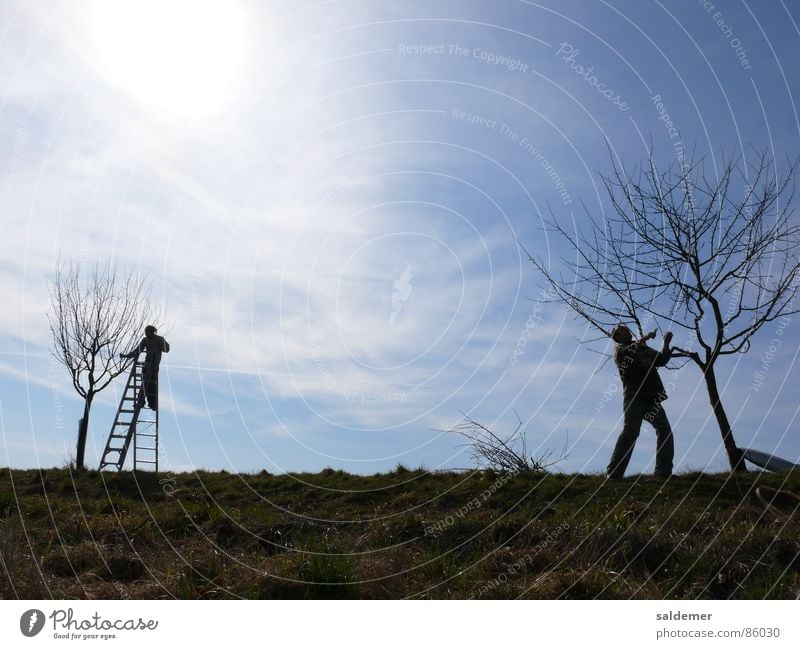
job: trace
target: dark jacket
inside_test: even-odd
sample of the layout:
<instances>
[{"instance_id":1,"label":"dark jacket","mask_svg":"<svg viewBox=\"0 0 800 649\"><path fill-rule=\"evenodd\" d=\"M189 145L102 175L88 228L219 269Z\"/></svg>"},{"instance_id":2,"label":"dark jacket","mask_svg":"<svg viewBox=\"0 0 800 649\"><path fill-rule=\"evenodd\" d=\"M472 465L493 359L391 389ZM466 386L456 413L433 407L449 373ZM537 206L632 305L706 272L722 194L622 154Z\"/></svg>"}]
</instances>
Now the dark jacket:
<instances>
[{"instance_id":1,"label":"dark jacket","mask_svg":"<svg viewBox=\"0 0 800 649\"><path fill-rule=\"evenodd\" d=\"M157 335L150 336L152 337L145 336L136 348L129 353L126 357L134 357L145 351L145 356L144 363L158 369L161 359L162 353L167 353L171 350L169 344L164 337Z\"/></svg>"},{"instance_id":2,"label":"dark jacket","mask_svg":"<svg viewBox=\"0 0 800 649\"><path fill-rule=\"evenodd\" d=\"M650 402L659 402L668 398L656 368L667 364L672 354L657 351L645 345L639 346L636 342L626 345L618 344L614 352L614 359L618 368L623 387L623 399L626 404L635 399Z\"/></svg>"}]
</instances>

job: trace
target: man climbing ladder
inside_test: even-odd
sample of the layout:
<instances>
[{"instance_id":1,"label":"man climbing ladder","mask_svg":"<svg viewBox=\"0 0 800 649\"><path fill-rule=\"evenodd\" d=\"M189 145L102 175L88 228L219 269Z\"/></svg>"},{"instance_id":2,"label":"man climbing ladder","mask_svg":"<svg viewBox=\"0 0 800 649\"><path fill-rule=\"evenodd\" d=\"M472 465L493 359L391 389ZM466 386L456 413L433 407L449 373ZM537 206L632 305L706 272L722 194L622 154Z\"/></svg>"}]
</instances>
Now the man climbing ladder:
<instances>
[{"instance_id":1,"label":"man climbing ladder","mask_svg":"<svg viewBox=\"0 0 800 649\"><path fill-rule=\"evenodd\" d=\"M127 354L120 354L124 358L136 358L140 353L145 352L145 358L143 362L142 377L143 388L138 396L138 408L144 407L146 397L148 407L153 410L158 410L158 372L162 354L170 352L170 346L163 336L157 335L157 328L149 324L145 329L145 336L136 348Z\"/></svg>"}]
</instances>

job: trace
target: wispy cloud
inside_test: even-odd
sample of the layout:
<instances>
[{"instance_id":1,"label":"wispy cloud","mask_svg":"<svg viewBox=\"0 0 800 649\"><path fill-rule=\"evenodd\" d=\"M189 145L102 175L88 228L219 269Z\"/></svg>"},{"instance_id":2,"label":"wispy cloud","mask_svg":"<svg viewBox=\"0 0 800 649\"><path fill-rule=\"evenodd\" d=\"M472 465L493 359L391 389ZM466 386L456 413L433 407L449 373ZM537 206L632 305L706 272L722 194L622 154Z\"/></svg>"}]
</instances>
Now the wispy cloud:
<instances>
[{"instance_id":1,"label":"wispy cloud","mask_svg":"<svg viewBox=\"0 0 800 649\"><path fill-rule=\"evenodd\" d=\"M615 156L637 160L644 154L642 135L651 134L668 159L674 153L644 86L667 97L684 139L727 144L744 123L752 141L766 141L770 132L795 133L791 105L773 89L784 85L778 71L765 69L756 80L771 114L764 116L759 99L737 91L734 107L716 94L677 27L651 36L675 61L668 66L647 41L601 7L570 2L558 12L528 5L489 8L478 1L448 5L354 2L343 12L335 5L244 2L249 33L225 109L204 121L156 112L110 77L92 48L85 3L5 3L0 11L4 31L0 49L0 289L4 307L0 312L0 382L30 388L30 404L52 401L44 278L59 257L90 260L111 255L148 273L168 316L163 324L173 348L162 369L169 426L176 434L164 440L176 466L213 465L220 457L234 465L253 457L286 469L330 463L379 466L408 457L437 464L459 457L452 439L431 431L465 412L507 429L518 412L540 445L555 447L569 431L576 466L600 469L617 433L620 403L597 404L616 379L614 367L579 343L587 333L560 309L541 300L537 280L516 241L560 267L564 251L542 227L542 214L581 223L580 200L595 214L607 209L594 172L608 167L608 145ZM678 386L668 408L694 445L682 461L688 466L718 456L715 427L696 376ZM752 413L775 418L775 430L785 430L796 412L742 386L753 372L747 358L731 369L725 399L754 404L736 416L744 438L771 439ZM679 12L736 88L750 87L701 7ZM580 59L630 102L631 110L623 114L555 55L562 40L581 50ZM100 422L113 409L116 392L108 390L98 404L95 443L105 434ZM748 14L732 10L754 53L761 46L759 32L747 30ZM789 361L774 372L773 387L789 394L781 379L796 370ZM64 375L57 380L67 409L76 405ZM663 17L657 7L641 7L649 21ZM501 56L513 57L527 68L497 64ZM775 47L793 51L786 35L774 38ZM779 439L788 454L798 454L796 444ZM436 46L411 55L406 46ZM69 447L73 431L61 432Z\"/></svg>"}]
</instances>

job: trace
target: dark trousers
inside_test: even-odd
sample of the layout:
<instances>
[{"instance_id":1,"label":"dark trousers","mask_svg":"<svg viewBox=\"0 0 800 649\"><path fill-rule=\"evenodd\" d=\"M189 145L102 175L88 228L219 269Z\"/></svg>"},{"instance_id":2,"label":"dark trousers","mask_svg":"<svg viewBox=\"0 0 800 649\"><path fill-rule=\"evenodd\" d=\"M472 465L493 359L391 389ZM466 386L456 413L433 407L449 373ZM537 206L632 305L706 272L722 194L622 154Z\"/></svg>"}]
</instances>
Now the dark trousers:
<instances>
[{"instance_id":1,"label":"dark trousers","mask_svg":"<svg viewBox=\"0 0 800 649\"><path fill-rule=\"evenodd\" d=\"M143 389L140 390L138 402L139 408L144 407L145 399L149 408L156 410L158 406L157 400L158 392L158 366L149 363L145 363L142 369L142 381Z\"/></svg>"},{"instance_id":2,"label":"dark trousers","mask_svg":"<svg viewBox=\"0 0 800 649\"><path fill-rule=\"evenodd\" d=\"M607 471L610 478L622 478L629 463L643 421L647 421L655 428L657 440L655 475L663 477L671 476L673 466L674 448L673 434L666 414L661 404L650 400L634 400L624 406L624 420L623 429L616 443Z\"/></svg>"}]
</instances>

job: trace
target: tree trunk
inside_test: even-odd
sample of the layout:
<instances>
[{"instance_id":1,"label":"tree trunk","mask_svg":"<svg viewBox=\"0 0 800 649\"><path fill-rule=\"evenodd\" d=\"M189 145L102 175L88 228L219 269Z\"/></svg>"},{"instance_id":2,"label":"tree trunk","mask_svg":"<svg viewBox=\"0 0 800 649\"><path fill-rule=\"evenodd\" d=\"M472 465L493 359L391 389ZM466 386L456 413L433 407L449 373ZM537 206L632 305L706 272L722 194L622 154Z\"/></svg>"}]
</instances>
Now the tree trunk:
<instances>
[{"instance_id":1,"label":"tree trunk","mask_svg":"<svg viewBox=\"0 0 800 649\"><path fill-rule=\"evenodd\" d=\"M85 399L84 413L79 426L77 445L76 468L78 470L83 470L84 466L85 450L88 431L89 416L94 393L88 393Z\"/></svg>"},{"instance_id":2,"label":"tree trunk","mask_svg":"<svg viewBox=\"0 0 800 649\"><path fill-rule=\"evenodd\" d=\"M712 362L705 369L704 374L708 393L711 405L720 430L723 441L729 460L731 470L745 472L747 471L744 461L742 452L736 445L728 418L720 398Z\"/></svg>"}]
</instances>

